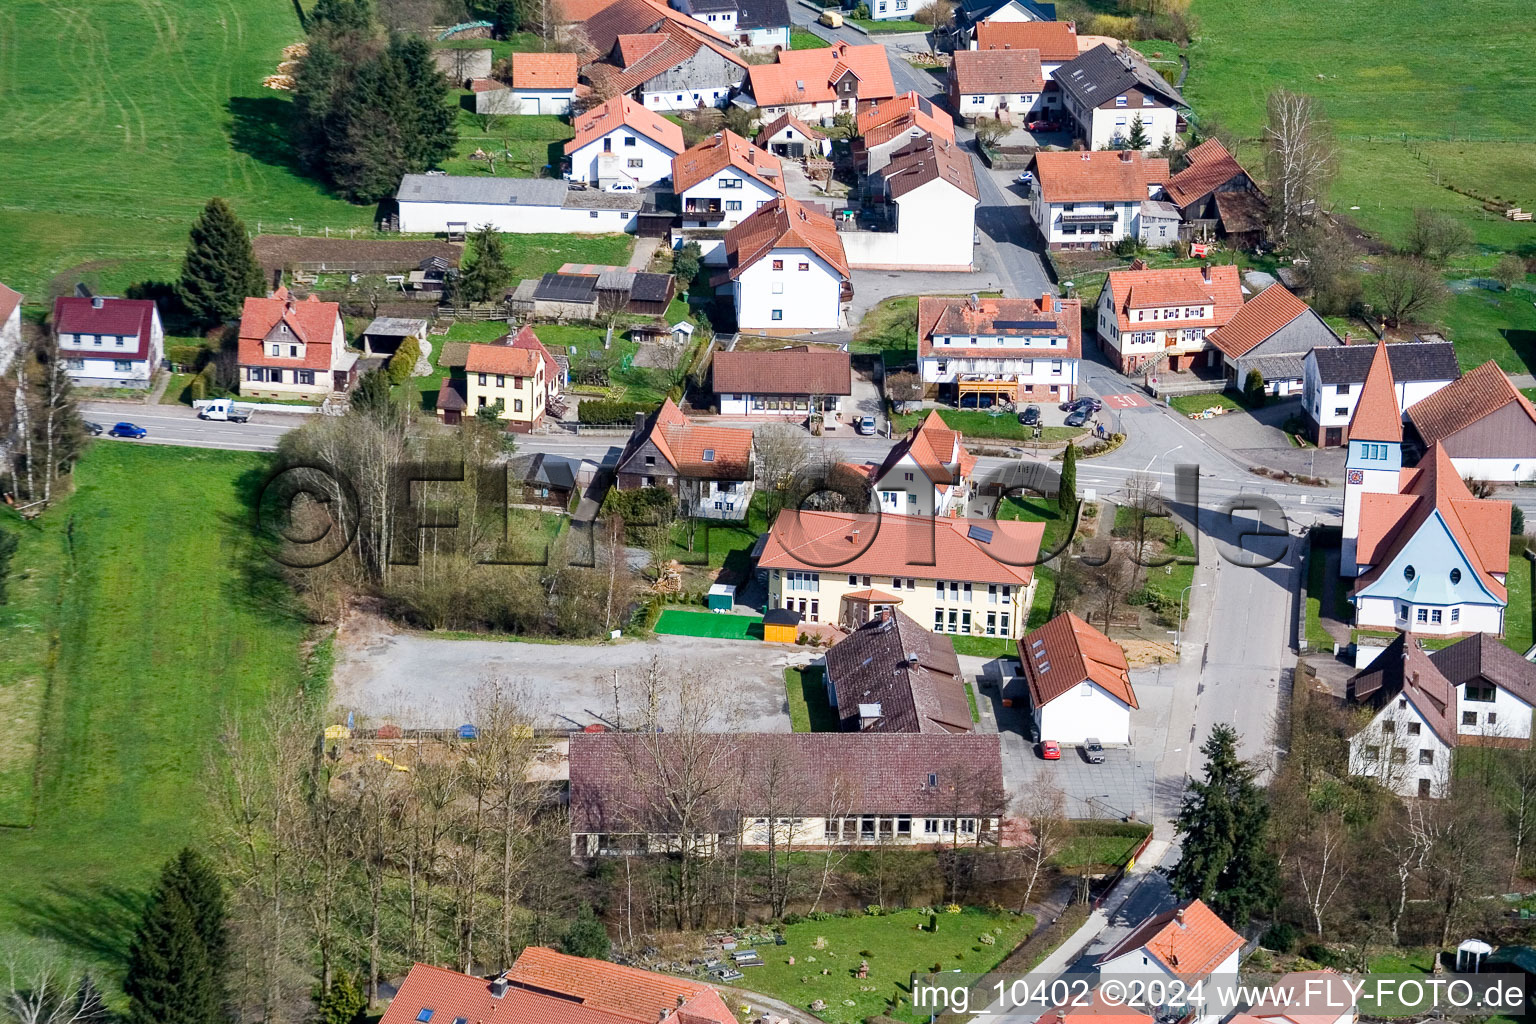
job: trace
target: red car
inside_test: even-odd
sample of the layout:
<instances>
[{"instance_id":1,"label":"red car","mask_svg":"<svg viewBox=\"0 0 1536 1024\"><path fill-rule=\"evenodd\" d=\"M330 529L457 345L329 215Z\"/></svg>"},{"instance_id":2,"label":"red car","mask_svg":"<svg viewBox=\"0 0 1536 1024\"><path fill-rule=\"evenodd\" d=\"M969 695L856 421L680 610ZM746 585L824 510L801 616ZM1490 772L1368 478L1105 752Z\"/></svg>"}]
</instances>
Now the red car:
<instances>
[{"instance_id":1,"label":"red car","mask_svg":"<svg viewBox=\"0 0 1536 1024\"><path fill-rule=\"evenodd\" d=\"M1040 756L1045 760L1059 760L1061 757L1061 749L1058 741L1044 740L1040 744Z\"/></svg>"},{"instance_id":2,"label":"red car","mask_svg":"<svg viewBox=\"0 0 1536 1024\"><path fill-rule=\"evenodd\" d=\"M1029 132L1056 132L1061 130L1061 125L1059 122L1046 120L1039 120L1027 123L1026 127Z\"/></svg>"}]
</instances>

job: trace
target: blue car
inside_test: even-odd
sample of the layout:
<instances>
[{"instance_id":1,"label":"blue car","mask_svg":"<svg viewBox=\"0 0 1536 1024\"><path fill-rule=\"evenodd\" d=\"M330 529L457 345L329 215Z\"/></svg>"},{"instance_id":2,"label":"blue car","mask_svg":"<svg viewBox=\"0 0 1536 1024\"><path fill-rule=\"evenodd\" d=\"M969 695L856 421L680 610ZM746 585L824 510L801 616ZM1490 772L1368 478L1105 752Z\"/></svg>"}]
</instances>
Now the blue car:
<instances>
[{"instance_id":1,"label":"blue car","mask_svg":"<svg viewBox=\"0 0 1536 1024\"><path fill-rule=\"evenodd\" d=\"M108 432L112 436L122 438L141 439L147 436L147 430L130 422L117 422Z\"/></svg>"}]
</instances>

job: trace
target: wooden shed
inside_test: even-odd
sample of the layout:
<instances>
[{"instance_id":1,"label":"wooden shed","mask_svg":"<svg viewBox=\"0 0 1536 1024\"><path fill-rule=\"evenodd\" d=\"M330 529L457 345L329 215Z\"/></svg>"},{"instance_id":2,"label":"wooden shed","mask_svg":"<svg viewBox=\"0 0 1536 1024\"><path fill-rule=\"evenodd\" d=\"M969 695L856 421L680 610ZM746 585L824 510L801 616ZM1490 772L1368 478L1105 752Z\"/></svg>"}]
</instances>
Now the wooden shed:
<instances>
[{"instance_id":1,"label":"wooden shed","mask_svg":"<svg viewBox=\"0 0 1536 1024\"><path fill-rule=\"evenodd\" d=\"M771 609L766 612L763 618L764 640L768 642L788 643L792 644L798 642L799 626L802 619L801 613L787 609Z\"/></svg>"}]
</instances>

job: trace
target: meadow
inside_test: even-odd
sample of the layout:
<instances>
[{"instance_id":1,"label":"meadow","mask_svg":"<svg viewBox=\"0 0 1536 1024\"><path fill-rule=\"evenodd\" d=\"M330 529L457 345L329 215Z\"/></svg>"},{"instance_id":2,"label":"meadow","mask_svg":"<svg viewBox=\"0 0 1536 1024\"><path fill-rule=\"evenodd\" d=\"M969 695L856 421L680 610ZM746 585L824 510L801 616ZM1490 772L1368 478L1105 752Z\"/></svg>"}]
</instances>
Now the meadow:
<instances>
[{"instance_id":1,"label":"meadow","mask_svg":"<svg viewBox=\"0 0 1536 1024\"><path fill-rule=\"evenodd\" d=\"M256 455L97 441L76 469L77 491L24 531L19 564L29 572L0 625L0 644L23 655L0 673L0 700L19 673L33 680L29 699L13 708L31 716L15 730L38 738L34 794L33 765L10 758L0 762L0 805L10 826L20 810L33 827L0 829L0 948L19 951L52 947L102 967L115 986L138 904L163 859L208 829L207 755L228 721L254 709L277 687L295 688L307 682L300 652L306 629L290 607L287 588L265 572L266 562L250 541L249 507L263 462Z\"/></svg>"}]
</instances>

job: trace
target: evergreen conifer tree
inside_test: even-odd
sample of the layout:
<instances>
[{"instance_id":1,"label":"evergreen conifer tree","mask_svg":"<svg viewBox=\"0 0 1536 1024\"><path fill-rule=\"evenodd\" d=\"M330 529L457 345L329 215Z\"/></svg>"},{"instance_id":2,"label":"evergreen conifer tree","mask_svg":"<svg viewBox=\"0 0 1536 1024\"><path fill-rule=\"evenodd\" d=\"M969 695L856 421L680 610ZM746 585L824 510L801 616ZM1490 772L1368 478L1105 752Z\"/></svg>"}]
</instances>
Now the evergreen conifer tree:
<instances>
[{"instance_id":1,"label":"evergreen conifer tree","mask_svg":"<svg viewBox=\"0 0 1536 1024\"><path fill-rule=\"evenodd\" d=\"M590 905L583 903L562 942L562 950L569 955L598 959L607 959L611 950L611 940L602 922L597 918Z\"/></svg>"},{"instance_id":2,"label":"evergreen conifer tree","mask_svg":"<svg viewBox=\"0 0 1536 1024\"><path fill-rule=\"evenodd\" d=\"M1130 128L1130 133L1127 139L1127 149L1142 150L1149 146L1150 142L1147 136L1144 123L1141 117L1138 115L1133 118Z\"/></svg>"},{"instance_id":3,"label":"evergreen conifer tree","mask_svg":"<svg viewBox=\"0 0 1536 1024\"><path fill-rule=\"evenodd\" d=\"M1058 497L1058 508L1064 517L1069 517L1075 510L1077 501L1076 478L1076 444L1068 444L1064 453L1061 467Z\"/></svg>"},{"instance_id":4,"label":"evergreen conifer tree","mask_svg":"<svg viewBox=\"0 0 1536 1024\"><path fill-rule=\"evenodd\" d=\"M221 1024L224 1018L227 947L224 898L220 881L203 859L188 848L166 864L146 906L129 951L129 967L124 987L129 999L128 1024Z\"/></svg>"},{"instance_id":5,"label":"evergreen conifer tree","mask_svg":"<svg viewBox=\"0 0 1536 1024\"><path fill-rule=\"evenodd\" d=\"M486 302L495 297L511 281L511 271L507 266L502 240L494 227L488 224L475 231L469 238L458 281L458 292L467 302Z\"/></svg>"},{"instance_id":6,"label":"evergreen conifer tree","mask_svg":"<svg viewBox=\"0 0 1536 1024\"><path fill-rule=\"evenodd\" d=\"M212 325L236 318L240 315L245 297L265 295L263 276L244 225L222 198L211 198L192 227L178 285L178 295L191 316L198 322Z\"/></svg>"}]
</instances>

